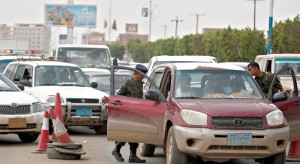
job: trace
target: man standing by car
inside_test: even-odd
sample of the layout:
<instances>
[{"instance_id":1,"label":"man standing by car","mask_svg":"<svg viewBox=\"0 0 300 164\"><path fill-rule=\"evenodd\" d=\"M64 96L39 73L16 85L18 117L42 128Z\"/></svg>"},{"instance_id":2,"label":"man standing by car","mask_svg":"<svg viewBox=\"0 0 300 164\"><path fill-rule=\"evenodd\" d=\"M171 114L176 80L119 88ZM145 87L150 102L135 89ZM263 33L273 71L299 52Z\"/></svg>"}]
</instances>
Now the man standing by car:
<instances>
[{"instance_id":1,"label":"man standing by car","mask_svg":"<svg viewBox=\"0 0 300 164\"><path fill-rule=\"evenodd\" d=\"M272 82L272 80L274 76L273 74L264 72L261 71L259 66L258 63L254 62L252 62L248 64L248 72L253 76L255 76L255 79L258 84L266 97L268 96L269 89ZM280 91L283 91L283 88L280 82L279 78L276 77L276 80L272 88L272 92L273 94Z\"/></svg>"},{"instance_id":2,"label":"man standing by car","mask_svg":"<svg viewBox=\"0 0 300 164\"><path fill-rule=\"evenodd\" d=\"M143 83L142 81L144 77L141 73L135 71L131 79L128 79L121 87L118 93L118 95L123 95L123 96L139 98L143 98ZM129 142L130 148L130 156L128 162L131 163L144 163L147 161L138 157L137 158L136 152L138 147L138 143L133 143ZM120 152L122 146L123 146L127 143L125 142L115 142L116 145L113 151L112 150L112 154L118 161L123 162L124 160ZM140 64L136 64L136 69L146 74L148 70L146 67Z\"/></svg>"}]
</instances>

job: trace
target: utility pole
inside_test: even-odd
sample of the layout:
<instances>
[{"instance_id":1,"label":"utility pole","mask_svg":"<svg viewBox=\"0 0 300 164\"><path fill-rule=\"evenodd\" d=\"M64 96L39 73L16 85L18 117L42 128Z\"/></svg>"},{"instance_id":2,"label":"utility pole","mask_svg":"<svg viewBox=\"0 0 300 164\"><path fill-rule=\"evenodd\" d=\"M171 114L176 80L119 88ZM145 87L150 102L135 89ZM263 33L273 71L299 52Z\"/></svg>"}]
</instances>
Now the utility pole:
<instances>
[{"instance_id":1,"label":"utility pole","mask_svg":"<svg viewBox=\"0 0 300 164\"><path fill-rule=\"evenodd\" d=\"M256 30L256 2L259 1L264 1L262 0L247 0L250 1L254 1L254 25L253 29Z\"/></svg>"},{"instance_id":2,"label":"utility pole","mask_svg":"<svg viewBox=\"0 0 300 164\"><path fill-rule=\"evenodd\" d=\"M73 32L74 28L75 27L67 27L67 43L69 44L73 44L73 40L74 30ZM67 2L68 5L73 5L74 4L73 0L68 0L68 4Z\"/></svg>"},{"instance_id":3,"label":"utility pole","mask_svg":"<svg viewBox=\"0 0 300 164\"><path fill-rule=\"evenodd\" d=\"M175 38L177 39L178 38L177 33L178 27L178 23L183 21L184 20L179 20L177 16L176 19L171 20L171 22L175 22L175 26L176 24L175 29Z\"/></svg>"},{"instance_id":4,"label":"utility pole","mask_svg":"<svg viewBox=\"0 0 300 164\"><path fill-rule=\"evenodd\" d=\"M196 16L196 34L198 34L198 20L199 16L206 16L203 14L192 14L190 15Z\"/></svg>"},{"instance_id":5,"label":"utility pole","mask_svg":"<svg viewBox=\"0 0 300 164\"><path fill-rule=\"evenodd\" d=\"M166 39L166 33L168 25L163 25L164 29L164 39Z\"/></svg>"},{"instance_id":6,"label":"utility pole","mask_svg":"<svg viewBox=\"0 0 300 164\"><path fill-rule=\"evenodd\" d=\"M270 0L269 16L269 23L268 38L267 53L267 54L271 54L272 52L272 48L271 41L270 43L271 38L273 23L273 14L274 0Z\"/></svg>"},{"instance_id":7,"label":"utility pole","mask_svg":"<svg viewBox=\"0 0 300 164\"><path fill-rule=\"evenodd\" d=\"M150 0L149 9L149 33L148 40L150 43L151 39L151 35L152 23L152 0Z\"/></svg>"},{"instance_id":8,"label":"utility pole","mask_svg":"<svg viewBox=\"0 0 300 164\"><path fill-rule=\"evenodd\" d=\"M111 24L111 16L112 12L111 9L112 11L111 6L111 0L109 0L109 26L108 24L109 32L109 44L111 41L111 27L112 29Z\"/></svg>"}]
</instances>

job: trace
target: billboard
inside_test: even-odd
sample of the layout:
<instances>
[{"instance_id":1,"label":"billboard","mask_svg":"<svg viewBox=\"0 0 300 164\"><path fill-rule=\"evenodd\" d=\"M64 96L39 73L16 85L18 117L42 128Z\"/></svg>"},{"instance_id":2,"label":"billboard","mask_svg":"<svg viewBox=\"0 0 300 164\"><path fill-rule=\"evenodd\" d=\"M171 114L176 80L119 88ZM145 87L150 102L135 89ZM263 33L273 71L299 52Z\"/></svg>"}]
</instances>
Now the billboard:
<instances>
[{"instance_id":1,"label":"billboard","mask_svg":"<svg viewBox=\"0 0 300 164\"><path fill-rule=\"evenodd\" d=\"M45 7L45 23L46 25L59 26L80 27L95 27L96 25L97 7L94 5L52 5L46 4Z\"/></svg>"}]
</instances>

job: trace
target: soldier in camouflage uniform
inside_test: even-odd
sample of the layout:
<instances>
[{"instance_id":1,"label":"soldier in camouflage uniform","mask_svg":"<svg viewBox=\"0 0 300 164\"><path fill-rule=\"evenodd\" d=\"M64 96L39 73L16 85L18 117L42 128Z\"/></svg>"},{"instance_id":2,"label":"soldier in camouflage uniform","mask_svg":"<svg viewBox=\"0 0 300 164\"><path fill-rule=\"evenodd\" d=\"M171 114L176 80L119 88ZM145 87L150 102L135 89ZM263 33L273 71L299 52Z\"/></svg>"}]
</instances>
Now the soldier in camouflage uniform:
<instances>
[{"instance_id":1,"label":"soldier in camouflage uniform","mask_svg":"<svg viewBox=\"0 0 300 164\"><path fill-rule=\"evenodd\" d=\"M134 72L133 77L130 79L129 79L123 84L118 92L118 95L123 95L123 96L139 98L143 98L143 92L142 87L143 89L143 83L142 81L144 77L141 73L137 72ZM136 155L136 152L138 147L138 143L133 143L129 142L130 148L130 156L128 162L131 163L144 163L147 161L146 160L138 158ZM123 162L124 160L120 152L121 147L125 145L127 143L123 142L115 142L116 146L112 152L112 154L118 161ZM148 70L146 67L140 64L138 64L137 66L136 64L136 69L146 74Z\"/></svg>"},{"instance_id":2,"label":"soldier in camouflage uniform","mask_svg":"<svg viewBox=\"0 0 300 164\"><path fill-rule=\"evenodd\" d=\"M266 97L268 96L269 89L272 82L272 80L274 76L273 74L260 71L260 69L258 63L254 62L250 62L252 63L249 63L248 68L249 73L253 76L255 76L255 79L258 84ZM274 84L272 88L272 92L273 94L280 91L283 91L283 88L278 77L277 76Z\"/></svg>"}]
</instances>

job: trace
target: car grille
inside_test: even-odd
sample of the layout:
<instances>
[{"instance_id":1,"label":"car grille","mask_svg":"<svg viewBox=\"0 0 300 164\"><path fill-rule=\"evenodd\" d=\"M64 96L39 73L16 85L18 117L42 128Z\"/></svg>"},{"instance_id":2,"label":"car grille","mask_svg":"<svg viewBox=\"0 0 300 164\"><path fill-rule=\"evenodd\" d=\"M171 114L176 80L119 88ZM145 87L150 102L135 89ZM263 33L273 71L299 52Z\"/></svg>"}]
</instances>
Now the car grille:
<instances>
[{"instance_id":1,"label":"car grille","mask_svg":"<svg viewBox=\"0 0 300 164\"><path fill-rule=\"evenodd\" d=\"M238 150L242 151L253 150L267 150L267 147L265 146L226 146L212 145L207 149L212 150Z\"/></svg>"},{"instance_id":2,"label":"car grille","mask_svg":"<svg viewBox=\"0 0 300 164\"><path fill-rule=\"evenodd\" d=\"M260 117L212 117L212 124L214 127L215 128L228 128L237 129L241 128L245 129L256 129L263 128L263 119Z\"/></svg>"},{"instance_id":3,"label":"car grille","mask_svg":"<svg viewBox=\"0 0 300 164\"><path fill-rule=\"evenodd\" d=\"M99 99L92 99L78 98L67 98L66 100L67 102L76 103L97 103L98 104L99 103Z\"/></svg>"},{"instance_id":4,"label":"car grille","mask_svg":"<svg viewBox=\"0 0 300 164\"><path fill-rule=\"evenodd\" d=\"M30 105L21 105L16 107L6 106L0 106L0 114L5 115L13 115L26 114L30 114Z\"/></svg>"}]
</instances>

